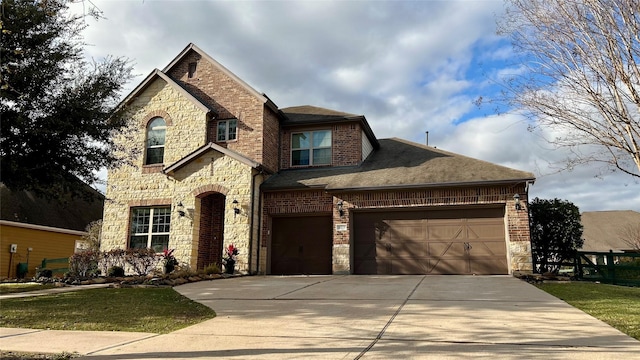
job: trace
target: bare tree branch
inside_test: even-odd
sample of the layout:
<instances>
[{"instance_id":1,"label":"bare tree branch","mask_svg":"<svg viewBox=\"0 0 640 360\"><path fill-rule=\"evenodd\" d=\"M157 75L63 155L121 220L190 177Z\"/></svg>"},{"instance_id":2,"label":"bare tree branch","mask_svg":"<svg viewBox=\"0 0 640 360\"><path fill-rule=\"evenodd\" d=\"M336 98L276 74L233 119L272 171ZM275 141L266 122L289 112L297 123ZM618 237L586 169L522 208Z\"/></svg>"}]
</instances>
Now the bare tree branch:
<instances>
[{"instance_id":1,"label":"bare tree branch","mask_svg":"<svg viewBox=\"0 0 640 360\"><path fill-rule=\"evenodd\" d=\"M557 147L568 148L572 157L566 160L566 167L593 162L605 163L612 168L640 179L640 0L507 0L506 16L499 21L499 33L509 37L519 57L518 61L526 69L506 81L503 100L531 118L536 127L548 129L557 135L549 141Z\"/></svg>"}]
</instances>

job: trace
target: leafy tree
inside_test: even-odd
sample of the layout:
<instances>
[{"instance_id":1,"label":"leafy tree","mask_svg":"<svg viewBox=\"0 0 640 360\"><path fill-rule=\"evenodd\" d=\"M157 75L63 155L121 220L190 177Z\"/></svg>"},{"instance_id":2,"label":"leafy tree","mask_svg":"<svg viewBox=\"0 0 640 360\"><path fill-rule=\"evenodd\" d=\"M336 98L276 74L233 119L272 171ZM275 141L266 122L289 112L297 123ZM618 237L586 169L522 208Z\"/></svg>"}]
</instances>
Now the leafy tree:
<instances>
[{"instance_id":1,"label":"leafy tree","mask_svg":"<svg viewBox=\"0 0 640 360\"><path fill-rule=\"evenodd\" d=\"M506 16L498 22L500 34L509 36L516 51L517 68L513 76L506 81L504 101L532 118L533 127L546 128L554 137L546 140L557 146L568 149L570 155L560 164L569 169L584 163L600 163L609 169L621 171L635 178L640 178L640 36L640 0L507 0Z\"/></svg>"},{"instance_id":2,"label":"leafy tree","mask_svg":"<svg viewBox=\"0 0 640 360\"><path fill-rule=\"evenodd\" d=\"M70 14L67 0L2 0L0 26L2 33L0 60L1 77L0 88L0 111L2 118L0 142L1 181L11 190L33 190L38 196L57 197L64 193L79 194L82 186L76 181L77 176L90 183L98 181L97 170L118 163L114 150L118 150L111 139L111 135L126 125L126 109L117 107L120 90L131 77L132 67L127 59L110 57L99 61L88 62L83 55L82 31L86 26L84 16L99 16L95 11L85 15Z\"/></svg>"},{"instance_id":3,"label":"leafy tree","mask_svg":"<svg viewBox=\"0 0 640 360\"><path fill-rule=\"evenodd\" d=\"M582 247L583 243L582 234L583 230L579 208L569 201L556 199L550 200L535 198L529 205L532 254L536 272L544 273L549 272L557 273L560 268L559 264L574 257L577 249Z\"/></svg>"}]
</instances>

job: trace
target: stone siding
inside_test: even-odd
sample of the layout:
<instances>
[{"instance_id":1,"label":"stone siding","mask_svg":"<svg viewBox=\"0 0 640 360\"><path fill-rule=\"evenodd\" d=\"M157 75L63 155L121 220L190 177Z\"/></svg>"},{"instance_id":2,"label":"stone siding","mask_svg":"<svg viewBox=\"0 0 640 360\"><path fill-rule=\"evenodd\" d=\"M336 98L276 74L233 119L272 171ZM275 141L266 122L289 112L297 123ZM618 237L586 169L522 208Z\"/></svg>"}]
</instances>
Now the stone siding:
<instances>
[{"instance_id":1,"label":"stone siding","mask_svg":"<svg viewBox=\"0 0 640 360\"><path fill-rule=\"evenodd\" d=\"M251 200L250 194L253 169L245 164L212 150L178 170L172 178L156 171L149 173L142 171L145 139L146 117L158 110L165 111L171 118L171 125L167 125L164 166L174 163L206 142L206 114L163 81L158 80L153 83L133 102L132 107L135 111L133 116L131 138L119 138L132 150L137 150L138 155L132 160L132 164L109 171L104 215L102 249L124 248L128 246L131 207L141 206L164 205L172 207L169 247L175 249L175 255L179 261L195 268L198 264L199 229L200 219L198 190L215 185L215 189L224 190L225 200L224 247L233 242L240 250L237 269L243 270L247 267L249 252L249 218L247 210ZM243 209L239 215L234 215L232 202L236 198ZM186 216L180 216L175 208L181 202L186 212Z\"/></svg>"}]
</instances>

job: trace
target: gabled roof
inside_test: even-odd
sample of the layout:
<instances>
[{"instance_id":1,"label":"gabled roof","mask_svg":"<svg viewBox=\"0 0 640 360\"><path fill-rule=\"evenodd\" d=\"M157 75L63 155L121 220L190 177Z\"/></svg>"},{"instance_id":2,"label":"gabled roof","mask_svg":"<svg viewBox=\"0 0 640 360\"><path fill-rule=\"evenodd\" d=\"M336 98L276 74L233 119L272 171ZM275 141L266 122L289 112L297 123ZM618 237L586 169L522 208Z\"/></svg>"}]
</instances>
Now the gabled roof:
<instances>
[{"instance_id":1,"label":"gabled roof","mask_svg":"<svg viewBox=\"0 0 640 360\"><path fill-rule=\"evenodd\" d=\"M583 235L584 243L581 251L607 251L612 250L616 251L627 250L631 250L632 246L624 241L624 233L628 227L636 227L636 231L640 230L640 213L635 211L626 210L624 211L603 211L585 212L581 214L581 222L583 226Z\"/></svg>"},{"instance_id":2,"label":"gabled roof","mask_svg":"<svg viewBox=\"0 0 640 360\"><path fill-rule=\"evenodd\" d=\"M59 200L51 200L37 197L31 191L13 191L7 188L4 184L0 183L0 219L7 221L25 224L36 225L60 229L83 231L90 222L101 219L103 214L104 196L83 182L82 185L84 194L77 197L64 196Z\"/></svg>"},{"instance_id":3,"label":"gabled roof","mask_svg":"<svg viewBox=\"0 0 640 360\"><path fill-rule=\"evenodd\" d=\"M369 156L360 166L295 169L281 171L262 184L262 190L276 190L320 188L335 192L346 191L421 188L452 186L465 186L532 182L536 179L532 173L513 169L400 139L380 139L380 148Z\"/></svg>"},{"instance_id":4,"label":"gabled roof","mask_svg":"<svg viewBox=\"0 0 640 360\"><path fill-rule=\"evenodd\" d=\"M345 122L351 122L355 121L360 122L365 133L375 149L379 147L378 141L364 116L308 105L291 107L280 109L285 116L285 120L280 124L285 127L308 125L329 124Z\"/></svg>"},{"instance_id":5,"label":"gabled roof","mask_svg":"<svg viewBox=\"0 0 640 360\"><path fill-rule=\"evenodd\" d=\"M164 73L157 69L155 69L123 100L122 104L128 104L136 98L150 85L157 79L161 79L163 80L202 110L206 113L212 112L216 112L211 108L173 80Z\"/></svg>"},{"instance_id":6,"label":"gabled roof","mask_svg":"<svg viewBox=\"0 0 640 360\"><path fill-rule=\"evenodd\" d=\"M163 169L163 173L171 175L171 174L195 160L210 150L214 150L228 156L249 166L256 169L261 168L261 165L257 162L250 159L236 152L223 147L211 142L202 146L171 165Z\"/></svg>"},{"instance_id":7,"label":"gabled roof","mask_svg":"<svg viewBox=\"0 0 640 360\"><path fill-rule=\"evenodd\" d=\"M273 110L277 112L277 106L265 95L260 93L241 79L206 53L193 43L189 43L163 70L164 73L167 73L175 66L191 51L195 52L205 59L215 67L235 81L251 94L263 103L267 103Z\"/></svg>"}]
</instances>

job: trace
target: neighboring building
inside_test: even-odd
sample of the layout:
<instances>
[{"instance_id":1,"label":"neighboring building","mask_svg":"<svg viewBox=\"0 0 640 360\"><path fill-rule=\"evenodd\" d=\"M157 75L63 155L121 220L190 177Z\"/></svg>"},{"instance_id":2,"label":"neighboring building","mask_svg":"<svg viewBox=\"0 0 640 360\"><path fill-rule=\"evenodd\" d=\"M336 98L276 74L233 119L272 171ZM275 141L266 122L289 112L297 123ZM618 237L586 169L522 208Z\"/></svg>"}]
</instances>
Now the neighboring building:
<instances>
[{"instance_id":1,"label":"neighboring building","mask_svg":"<svg viewBox=\"0 0 640 360\"><path fill-rule=\"evenodd\" d=\"M519 171L399 139L376 139L365 117L307 105L280 109L265 95L258 92L191 43L161 71L156 69L122 102L132 110L132 128L117 141L130 147L131 164L109 172L102 238L102 248L150 247L159 252L169 247L180 261L198 269L221 261L223 248L232 243L240 249L236 268L251 273L282 274L507 274L517 271L532 271L527 206L528 187L535 180L532 173Z\"/></svg>"},{"instance_id":2,"label":"neighboring building","mask_svg":"<svg viewBox=\"0 0 640 360\"><path fill-rule=\"evenodd\" d=\"M603 211L585 212L581 214L581 222L583 226L583 235L584 243L580 251L586 251L602 252L611 251L618 252L639 251L627 242L631 236L640 237L640 213L635 211L627 210L625 211Z\"/></svg>"},{"instance_id":3,"label":"neighboring building","mask_svg":"<svg viewBox=\"0 0 640 360\"><path fill-rule=\"evenodd\" d=\"M72 198L67 196L60 200L52 200L39 198L29 191L12 191L0 182L0 278L12 278L16 276L18 263L28 263L28 271L27 276L34 276L43 259L65 258L71 256L75 251L80 242L86 227L91 222L102 218L104 196L90 187L84 184L87 197ZM12 252L12 244L15 245L15 252ZM89 200L90 195L94 200Z\"/></svg>"}]
</instances>

